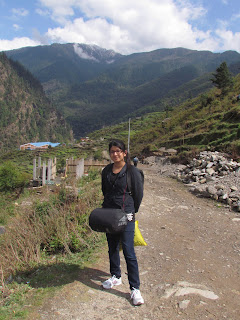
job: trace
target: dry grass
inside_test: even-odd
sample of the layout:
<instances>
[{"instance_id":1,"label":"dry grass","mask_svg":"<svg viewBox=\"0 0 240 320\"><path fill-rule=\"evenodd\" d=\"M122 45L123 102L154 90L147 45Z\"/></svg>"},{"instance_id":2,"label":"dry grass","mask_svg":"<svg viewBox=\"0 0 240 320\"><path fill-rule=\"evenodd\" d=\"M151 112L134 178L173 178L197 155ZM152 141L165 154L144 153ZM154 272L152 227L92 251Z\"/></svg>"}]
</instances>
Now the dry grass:
<instances>
[{"instance_id":1,"label":"dry grass","mask_svg":"<svg viewBox=\"0 0 240 320\"><path fill-rule=\"evenodd\" d=\"M44 257L51 254L80 252L85 249L88 249L96 240L96 234L92 232L88 224L88 213L101 201L100 184L100 179L87 182L85 187L80 188L82 189L80 197L72 196L72 189L59 188L49 200L38 200L31 206L26 208L16 216L10 219L6 228L6 233L1 237L0 256L0 279L3 289L7 279L10 275L14 276L19 272L24 272L43 262Z\"/></svg>"}]
</instances>

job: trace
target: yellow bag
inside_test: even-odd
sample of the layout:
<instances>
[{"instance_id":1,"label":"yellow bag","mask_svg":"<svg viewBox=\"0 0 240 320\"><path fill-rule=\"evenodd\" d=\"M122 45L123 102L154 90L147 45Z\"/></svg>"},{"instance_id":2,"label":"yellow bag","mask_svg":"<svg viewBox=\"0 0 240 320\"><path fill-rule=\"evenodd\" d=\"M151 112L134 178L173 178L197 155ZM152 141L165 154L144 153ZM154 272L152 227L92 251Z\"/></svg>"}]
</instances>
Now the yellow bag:
<instances>
[{"instance_id":1,"label":"yellow bag","mask_svg":"<svg viewBox=\"0 0 240 320\"><path fill-rule=\"evenodd\" d=\"M147 244L144 239L142 235L138 226L138 221L135 221L135 225L134 242L134 246L147 246ZM121 251L122 249L122 245L120 241L120 245L119 250Z\"/></svg>"},{"instance_id":2,"label":"yellow bag","mask_svg":"<svg viewBox=\"0 0 240 320\"><path fill-rule=\"evenodd\" d=\"M134 246L147 246L147 244L144 239L142 235L138 226L138 221L135 221L135 227L134 242Z\"/></svg>"}]
</instances>

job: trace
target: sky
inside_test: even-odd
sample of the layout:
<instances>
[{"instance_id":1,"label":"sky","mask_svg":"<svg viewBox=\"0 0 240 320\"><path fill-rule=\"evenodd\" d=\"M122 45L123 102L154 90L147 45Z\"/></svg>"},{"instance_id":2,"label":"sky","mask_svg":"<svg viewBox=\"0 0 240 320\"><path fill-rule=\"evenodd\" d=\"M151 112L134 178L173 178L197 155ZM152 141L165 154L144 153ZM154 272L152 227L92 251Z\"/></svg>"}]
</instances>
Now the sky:
<instances>
[{"instance_id":1,"label":"sky","mask_svg":"<svg viewBox=\"0 0 240 320\"><path fill-rule=\"evenodd\" d=\"M111 49L122 54L129 54L139 52L147 52L157 49L182 47L195 50L208 50L214 52L221 52L229 50L234 50L240 52L240 9L239 0L0 0L0 52L28 46L47 45L54 43L77 43L94 44L106 49Z\"/></svg>"}]
</instances>

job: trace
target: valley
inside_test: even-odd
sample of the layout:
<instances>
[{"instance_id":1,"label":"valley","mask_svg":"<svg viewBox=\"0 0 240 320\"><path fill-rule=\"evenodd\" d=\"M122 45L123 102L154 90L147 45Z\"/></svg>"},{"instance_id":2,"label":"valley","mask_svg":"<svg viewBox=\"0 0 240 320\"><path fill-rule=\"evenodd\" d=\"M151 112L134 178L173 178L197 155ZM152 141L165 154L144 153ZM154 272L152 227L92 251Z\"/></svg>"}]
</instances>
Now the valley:
<instances>
[{"instance_id":1,"label":"valley","mask_svg":"<svg viewBox=\"0 0 240 320\"><path fill-rule=\"evenodd\" d=\"M57 109L61 111L65 118L72 128L74 135L77 139L105 126L125 121L130 117L142 116L147 113L162 111L173 107L177 109L180 103L204 93L212 87L210 78L221 62L226 61L234 75L238 73L236 64L240 61L240 54L231 50L221 53L213 53L209 51L198 51L181 48L169 49L161 49L150 52L123 55L95 46L90 46L79 44L52 44L54 45L19 49L6 52L7 56L21 63L32 72L42 84L48 96L54 103Z\"/></svg>"}]
</instances>

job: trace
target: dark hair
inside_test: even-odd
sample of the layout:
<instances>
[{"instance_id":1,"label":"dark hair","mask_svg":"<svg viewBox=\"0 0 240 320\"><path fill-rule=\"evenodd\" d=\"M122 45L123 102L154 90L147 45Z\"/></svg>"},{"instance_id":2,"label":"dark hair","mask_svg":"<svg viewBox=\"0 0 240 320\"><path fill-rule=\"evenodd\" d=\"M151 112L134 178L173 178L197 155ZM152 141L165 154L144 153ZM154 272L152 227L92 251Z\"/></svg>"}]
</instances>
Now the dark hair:
<instances>
[{"instance_id":1,"label":"dark hair","mask_svg":"<svg viewBox=\"0 0 240 320\"><path fill-rule=\"evenodd\" d=\"M116 139L112 140L109 144L109 151L110 153L110 149L113 147L111 146L115 146L122 150L124 153L126 150L125 144L122 140ZM130 154L127 151L126 162L128 167L131 166Z\"/></svg>"}]
</instances>

